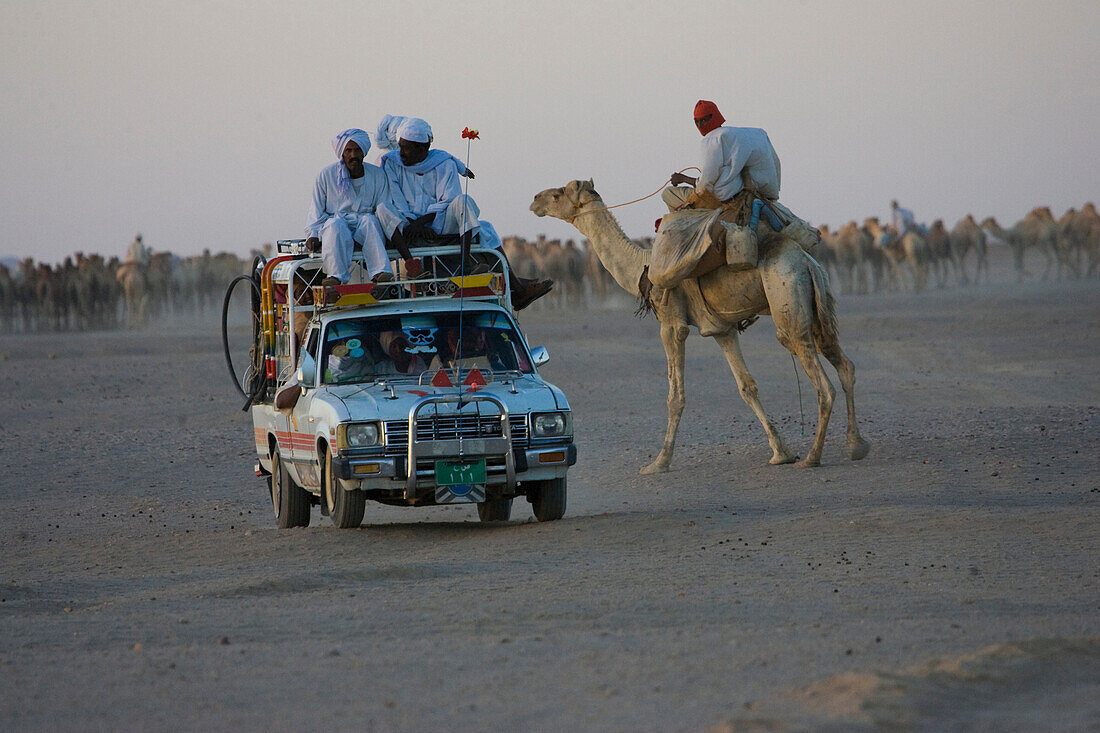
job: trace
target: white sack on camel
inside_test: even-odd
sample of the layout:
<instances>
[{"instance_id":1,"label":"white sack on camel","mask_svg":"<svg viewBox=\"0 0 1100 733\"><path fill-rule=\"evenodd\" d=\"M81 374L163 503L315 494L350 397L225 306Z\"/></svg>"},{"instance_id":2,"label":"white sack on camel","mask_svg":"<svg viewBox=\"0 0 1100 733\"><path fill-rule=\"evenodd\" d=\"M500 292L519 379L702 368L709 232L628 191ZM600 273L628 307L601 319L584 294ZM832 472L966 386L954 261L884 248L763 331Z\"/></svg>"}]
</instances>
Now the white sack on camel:
<instances>
[{"instance_id":1,"label":"white sack on camel","mask_svg":"<svg viewBox=\"0 0 1100 733\"><path fill-rule=\"evenodd\" d=\"M734 269L751 269L757 265L757 244L755 234L746 227L723 221L720 229L714 226L724 212L720 209L690 209L670 213L663 218L652 246L648 276L651 282L662 288L673 288L687 277L697 277L723 264ZM710 251L717 247L716 253Z\"/></svg>"},{"instance_id":2,"label":"white sack on camel","mask_svg":"<svg viewBox=\"0 0 1100 733\"><path fill-rule=\"evenodd\" d=\"M710 229L721 213L721 209L688 209L667 214L663 217L652 246L648 276L653 284L663 288L673 288L692 272L702 257L713 244Z\"/></svg>"}]
</instances>

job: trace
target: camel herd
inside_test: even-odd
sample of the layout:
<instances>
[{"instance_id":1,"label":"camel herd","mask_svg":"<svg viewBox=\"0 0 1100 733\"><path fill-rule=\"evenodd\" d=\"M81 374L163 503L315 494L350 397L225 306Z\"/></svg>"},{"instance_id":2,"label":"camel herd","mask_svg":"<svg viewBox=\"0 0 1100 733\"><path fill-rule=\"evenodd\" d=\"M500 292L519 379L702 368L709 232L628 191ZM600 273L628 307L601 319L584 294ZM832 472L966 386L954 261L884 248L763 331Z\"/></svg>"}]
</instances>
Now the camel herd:
<instances>
[{"instance_id":1,"label":"camel herd","mask_svg":"<svg viewBox=\"0 0 1100 733\"><path fill-rule=\"evenodd\" d=\"M910 231L899 237L893 227L870 217L861 224L851 221L834 231L821 226L822 243L813 254L826 267L840 293L855 294L901 290L921 291L933 283L940 288L953 281L964 285L988 279L987 247L997 242L1011 247L1018 279L1027 276L1027 258L1039 255L1043 265L1042 278L1100 275L1100 216L1091 202L1056 219L1048 207L1038 207L1007 230L991 216L978 223L970 214L948 229L940 218L920 232ZM160 316L196 313L220 302L225 286L235 276L247 273L254 255L271 252L269 244L246 259L227 253L180 257L168 252L155 252L143 263L78 253L55 267L27 258L10 267L0 262L0 332L25 332L137 328ZM552 277L556 288L534 308L583 307L604 301L618 290L588 240L552 240L540 235L535 241L513 236L503 239L507 255L520 277ZM650 247L651 238L633 240L644 249Z\"/></svg>"},{"instance_id":2,"label":"camel herd","mask_svg":"<svg viewBox=\"0 0 1100 733\"><path fill-rule=\"evenodd\" d=\"M162 314L181 315L194 313L220 301L226 285L235 275L247 273L251 262L229 253L212 254L208 250L201 255L182 258L167 252L153 252L145 263L78 253L55 267L26 258L12 268L0 263L0 332L40 332L137 328Z\"/></svg>"},{"instance_id":3,"label":"camel herd","mask_svg":"<svg viewBox=\"0 0 1100 733\"><path fill-rule=\"evenodd\" d=\"M971 214L960 220L949 231L941 218L921 231L910 230L900 237L892 225L884 225L875 217L865 219L861 226L852 220L834 232L826 226L819 227L823 245L813 254L832 272L841 292L851 294L897 290L921 291L932 281L942 288L953 278L961 285L988 279L987 247L991 241L1002 243L1011 248L1018 280L1028 275L1025 265L1027 254L1033 251L1043 259L1042 279L1046 280L1054 269L1057 277L1095 276L1100 268L1100 217L1091 201L1079 209L1070 209L1056 220L1049 207L1036 207L1010 229L1004 229L992 216L978 223Z\"/></svg>"},{"instance_id":4,"label":"camel herd","mask_svg":"<svg viewBox=\"0 0 1100 733\"><path fill-rule=\"evenodd\" d=\"M27 258L10 267L0 262L0 332L46 332L139 328L161 316L178 316L196 313L220 304L227 285L235 276L248 273L255 255L271 256L272 246L266 245L246 259L227 253L180 257L166 251L150 253L146 262L78 253L53 266ZM540 308L584 305L604 299L609 293L610 277L590 250L571 241L547 240L540 236L536 242L517 237L506 238L504 244L511 262L522 277L539 275L555 279L556 286Z\"/></svg>"}]
</instances>

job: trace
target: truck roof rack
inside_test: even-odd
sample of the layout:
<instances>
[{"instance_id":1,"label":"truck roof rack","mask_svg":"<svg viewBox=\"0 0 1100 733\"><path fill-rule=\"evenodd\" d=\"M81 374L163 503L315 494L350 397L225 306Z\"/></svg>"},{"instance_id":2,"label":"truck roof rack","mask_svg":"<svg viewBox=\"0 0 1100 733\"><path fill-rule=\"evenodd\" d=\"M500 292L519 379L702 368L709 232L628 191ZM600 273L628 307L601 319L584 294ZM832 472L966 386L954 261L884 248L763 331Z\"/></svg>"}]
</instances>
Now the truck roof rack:
<instances>
[{"instance_id":1,"label":"truck roof rack","mask_svg":"<svg viewBox=\"0 0 1100 733\"><path fill-rule=\"evenodd\" d=\"M361 308L398 301L408 305L464 298L493 303L511 311L511 298L507 260L499 250L472 245L470 254L475 263L472 273L465 270L457 236L428 246L412 247L412 254L422 262L423 271L413 278L399 268L394 280L381 283L370 282L324 287L321 282L325 276L320 255L306 251L304 239L277 241L277 255L264 264L259 274L261 294L261 324L267 375L270 382L280 384L293 373L295 357L304 326L316 313L349 308ZM352 258L366 280L362 252L355 251ZM387 250L390 261L402 259L396 251Z\"/></svg>"}]
</instances>

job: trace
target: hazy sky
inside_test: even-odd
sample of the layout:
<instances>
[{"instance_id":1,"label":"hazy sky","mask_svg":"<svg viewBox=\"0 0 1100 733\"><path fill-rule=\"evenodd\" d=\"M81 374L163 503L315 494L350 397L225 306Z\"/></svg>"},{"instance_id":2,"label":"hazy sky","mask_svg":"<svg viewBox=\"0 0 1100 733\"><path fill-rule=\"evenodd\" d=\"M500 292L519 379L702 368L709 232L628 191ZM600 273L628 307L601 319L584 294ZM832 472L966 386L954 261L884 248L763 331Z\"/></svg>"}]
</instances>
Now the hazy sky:
<instances>
[{"instance_id":1,"label":"hazy sky","mask_svg":"<svg viewBox=\"0 0 1100 733\"><path fill-rule=\"evenodd\" d=\"M1056 214L1100 196L1099 2L718 2L510 1L376 2L67 2L0 0L0 213L3 225L0 253L57 261L77 249L119 255L138 230L152 248L191 255L205 248L243 253L264 242L301 236L314 177L333 157L329 140L347 126L373 131L383 113L422 116L434 126L436 145L465 158L464 125L481 129L470 154L471 194L502 234L577 236L571 226L529 213L532 195L545 188L590 176L609 205L655 191L673 170L698 163L699 138L690 116L697 98L714 100L731 124L766 128L783 161L782 201L816 224L887 213L895 196L926 222L941 216L949 225L968 212L1014 222L1034 205L1049 204ZM628 235L648 235L663 206L656 198L616 211Z\"/></svg>"}]
</instances>

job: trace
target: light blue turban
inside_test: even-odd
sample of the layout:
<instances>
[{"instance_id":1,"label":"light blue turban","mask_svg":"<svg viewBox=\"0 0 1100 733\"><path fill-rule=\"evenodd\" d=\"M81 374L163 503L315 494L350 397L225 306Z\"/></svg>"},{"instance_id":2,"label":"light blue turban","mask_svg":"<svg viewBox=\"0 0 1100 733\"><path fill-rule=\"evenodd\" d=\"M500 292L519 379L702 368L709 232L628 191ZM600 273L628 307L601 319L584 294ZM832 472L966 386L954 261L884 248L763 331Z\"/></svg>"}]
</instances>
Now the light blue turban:
<instances>
[{"instance_id":1,"label":"light blue turban","mask_svg":"<svg viewBox=\"0 0 1100 733\"><path fill-rule=\"evenodd\" d=\"M360 148L365 156L370 149L371 145L368 133L358 128L349 128L333 138L332 145L338 161L342 161L343 152L349 142L355 142ZM342 165L339 170L337 184L338 190L345 193L350 189L350 175L346 166Z\"/></svg>"}]
</instances>

